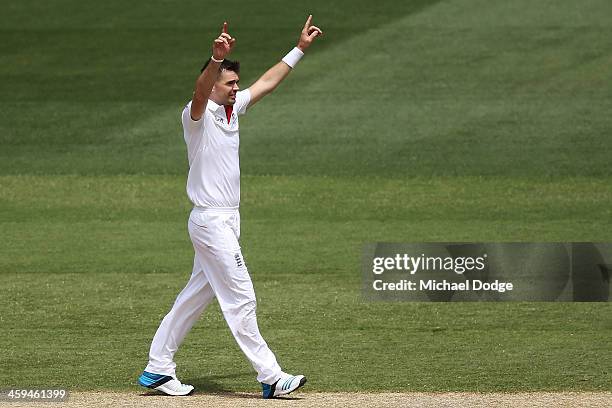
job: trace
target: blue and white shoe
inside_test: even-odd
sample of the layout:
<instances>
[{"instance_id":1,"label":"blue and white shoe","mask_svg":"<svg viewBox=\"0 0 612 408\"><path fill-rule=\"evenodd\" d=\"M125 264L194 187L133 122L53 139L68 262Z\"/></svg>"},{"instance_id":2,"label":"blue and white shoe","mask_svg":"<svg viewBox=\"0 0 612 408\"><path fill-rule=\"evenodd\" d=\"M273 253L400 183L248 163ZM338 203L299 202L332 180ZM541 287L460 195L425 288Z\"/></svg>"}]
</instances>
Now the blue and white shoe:
<instances>
[{"instance_id":1,"label":"blue and white shoe","mask_svg":"<svg viewBox=\"0 0 612 408\"><path fill-rule=\"evenodd\" d=\"M282 372L281 377L278 381L271 385L262 383L263 393L263 398L266 399L274 398L278 396L289 394L302 386L306 383L307 379L303 375L299 375L295 376Z\"/></svg>"},{"instance_id":2,"label":"blue and white shoe","mask_svg":"<svg viewBox=\"0 0 612 408\"><path fill-rule=\"evenodd\" d=\"M142 375L139 377L138 382L141 386L160 391L168 395L175 396L182 396L187 395L193 392L194 388L192 385L183 384L176 378L171 376L151 373L146 371L144 371Z\"/></svg>"}]
</instances>

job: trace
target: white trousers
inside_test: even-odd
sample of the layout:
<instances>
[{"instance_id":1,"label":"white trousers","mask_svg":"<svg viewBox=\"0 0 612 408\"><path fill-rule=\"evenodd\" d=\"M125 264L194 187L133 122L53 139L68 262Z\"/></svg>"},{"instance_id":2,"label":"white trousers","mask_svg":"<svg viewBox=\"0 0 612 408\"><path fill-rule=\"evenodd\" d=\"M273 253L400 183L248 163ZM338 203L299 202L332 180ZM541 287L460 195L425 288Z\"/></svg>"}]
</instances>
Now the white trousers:
<instances>
[{"instance_id":1,"label":"white trousers","mask_svg":"<svg viewBox=\"0 0 612 408\"><path fill-rule=\"evenodd\" d=\"M240 216L237 209L208 209L194 208L190 215L188 227L195 253L193 270L189 281L177 298L172 308L162 321L152 341L146 371L176 377L175 370L174 355L188 333L208 304L216 297L228 325L236 341L257 372L257 381L271 385L281 377L281 370L275 356L262 337L259 331L256 318L256 300L253 286L243 258L238 240L240 235Z\"/></svg>"}]
</instances>

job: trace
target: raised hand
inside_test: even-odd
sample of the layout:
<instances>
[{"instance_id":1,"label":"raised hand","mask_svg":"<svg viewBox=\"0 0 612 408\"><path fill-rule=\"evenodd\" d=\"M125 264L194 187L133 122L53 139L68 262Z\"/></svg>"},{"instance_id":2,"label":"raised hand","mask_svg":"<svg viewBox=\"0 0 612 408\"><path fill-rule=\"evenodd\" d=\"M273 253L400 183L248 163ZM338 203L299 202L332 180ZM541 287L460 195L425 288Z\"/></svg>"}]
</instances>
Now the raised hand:
<instances>
[{"instance_id":1,"label":"raised hand","mask_svg":"<svg viewBox=\"0 0 612 408\"><path fill-rule=\"evenodd\" d=\"M309 16L305 24L300 36L297 47L303 52L308 48L317 36L324 35L321 29L317 27L312 24L312 15Z\"/></svg>"},{"instance_id":2,"label":"raised hand","mask_svg":"<svg viewBox=\"0 0 612 408\"><path fill-rule=\"evenodd\" d=\"M227 55L229 55L236 41L227 31L228 23L224 22L221 34L214 40L212 50L213 54L213 58L219 60L225 59Z\"/></svg>"}]
</instances>

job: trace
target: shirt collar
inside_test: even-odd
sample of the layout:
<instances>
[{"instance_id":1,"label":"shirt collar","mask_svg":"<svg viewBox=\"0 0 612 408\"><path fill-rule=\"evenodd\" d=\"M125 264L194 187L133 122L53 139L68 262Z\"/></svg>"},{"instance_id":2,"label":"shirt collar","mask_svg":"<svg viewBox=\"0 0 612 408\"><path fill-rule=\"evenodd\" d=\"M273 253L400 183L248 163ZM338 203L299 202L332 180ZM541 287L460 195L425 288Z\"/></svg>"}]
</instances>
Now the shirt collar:
<instances>
[{"instance_id":1,"label":"shirt collar","mask_svg":"<svg viewBox=\"0 0 612 408\"><path fill-rule=\"evenodd\" d=\"M224 109L223 105L220 105L210 99L208 101L207 107L211 112L220 113L224 113Z\"/></svg>"}]
</instances>

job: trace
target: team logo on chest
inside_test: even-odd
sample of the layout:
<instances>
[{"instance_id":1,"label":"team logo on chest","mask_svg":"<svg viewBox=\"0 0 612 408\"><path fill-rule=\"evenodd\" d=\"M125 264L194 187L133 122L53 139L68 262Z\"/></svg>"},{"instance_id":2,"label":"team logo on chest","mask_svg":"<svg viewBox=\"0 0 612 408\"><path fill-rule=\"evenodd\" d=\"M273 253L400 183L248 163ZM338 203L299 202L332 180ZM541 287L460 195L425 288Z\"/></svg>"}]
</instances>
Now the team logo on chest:
<instances>
[{"instance_id":1,"label":"team logo on chest","mask_svg":"<svg viewBox=\"0 0 612 408\"><path fill-rule=\"evenodd\" d=\"M227 125L234 125L237 121L237 116L235 112L226 112L226 115L220 116L222 115L215 115L214 118L215 122L220 124Z\"/></svg>"}]
</instances>

